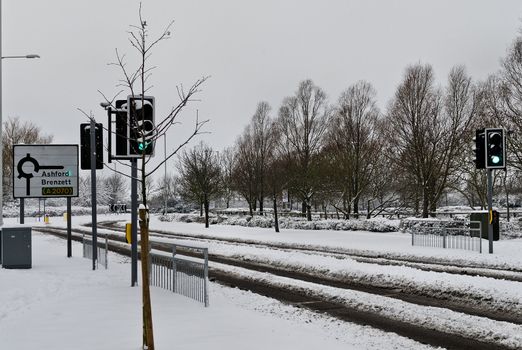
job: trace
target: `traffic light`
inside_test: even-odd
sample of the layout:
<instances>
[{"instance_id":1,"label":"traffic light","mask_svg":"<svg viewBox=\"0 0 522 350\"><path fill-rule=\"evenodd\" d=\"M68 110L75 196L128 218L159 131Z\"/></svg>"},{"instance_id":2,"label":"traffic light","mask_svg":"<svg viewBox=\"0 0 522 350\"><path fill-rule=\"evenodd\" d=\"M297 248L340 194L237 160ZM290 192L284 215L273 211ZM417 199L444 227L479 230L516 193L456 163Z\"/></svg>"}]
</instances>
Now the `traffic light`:
<instances>
[{"instance_id":1,"label":"traffic light","mask_svg":"<svg viewBox=\"0 0 522 350\"><path fill-rule=\"evenodd\" d=\"M116 110L115 114L116 124L116 134L115 138L116 148L116 156L128 156L128 121L127 100L116 100L115 103Z\"/></svg>"},{"instance_id":2,"label":"traffic light","mask_svg":"<svg viewBox=\"0 0 522 350\"><path fill-rule=\"evenodd\" d=\"M484 169L485 167L486 160L485 149L485 130L483 127L482 129L478 129L477 128L475 137L473 139L475 142L474 150L475 154L475 159L476 169Z\"/></svg>"},{"instance_id":3,"label":"traffic light","mask_svg":"<svg viewBox=\"0 0 522 350\"><path fill-rule=\"evenodd\" d=\"M81 169L86 170L91 168L91 153L90 130L90 123L81 123L80 126L80 138L81 144L80 151ZM95 141L96 163L96 169L103 169L103 124L99 123L95 123Z\"/></svg>"},{"instance_id":4,"label":"traffic light","mask_svg":"<svg viewBox=\"0 0 522 350\"><path fill-rule=\"evenodd\" d=\"M506 164L506 155L505 138L505 134L504 129L500 128L491 128L485 129L486 147L486 168L491 169L501 169L505 168Z\"/></svg>"},{"instance_id":5,"label":"traffic light","mask_svg":"<svg viewBox=\"0 0 522 350\"><path fill-rule=\"evenodd\" d=\"M140 155L144 154L149 155L154 155L154 146L156 134L154 119L154 97L146 96L142 98L141 96L129 96L127 102L127 109L129 118L128 137L129 142L128 155Z\"/></svg>"}]
</instances>

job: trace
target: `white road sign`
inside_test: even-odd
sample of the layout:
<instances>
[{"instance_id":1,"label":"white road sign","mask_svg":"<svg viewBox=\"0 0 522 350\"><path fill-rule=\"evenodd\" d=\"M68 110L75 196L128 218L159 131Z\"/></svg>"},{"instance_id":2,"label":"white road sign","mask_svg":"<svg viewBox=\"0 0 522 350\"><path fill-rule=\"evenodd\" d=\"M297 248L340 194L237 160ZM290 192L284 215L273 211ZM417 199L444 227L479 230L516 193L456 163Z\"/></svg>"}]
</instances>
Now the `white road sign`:
<instances>
[{"instance_id":1,"label":"white road sign","mask_svg":"<svg viewBox=\"0 0 522 350\"><path fill-rule=\"evenodd\" d=\"M36 198L59 197L78 197L78 145L14 145L13 150L13 188L14 198Z\"/></svg>"}]
</instances>

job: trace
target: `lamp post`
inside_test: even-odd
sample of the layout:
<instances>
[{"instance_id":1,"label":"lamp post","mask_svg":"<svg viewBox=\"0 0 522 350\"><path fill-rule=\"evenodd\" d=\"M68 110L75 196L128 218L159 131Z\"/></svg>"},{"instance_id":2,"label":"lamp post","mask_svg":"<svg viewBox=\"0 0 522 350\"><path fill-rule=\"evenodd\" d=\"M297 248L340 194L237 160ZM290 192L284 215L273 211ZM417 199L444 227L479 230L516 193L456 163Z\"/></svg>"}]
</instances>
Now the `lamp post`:
<instances>
[{"instance_id":1,"label":"lamp post","mask_svg":"<svg viewBox=\"0 0 522 350\"><path fill-rule=\"evenodd\" d=\"M6 58L21 58L25 59L40 58L40 56L36 54L32 54L15 56L2 56L2 43L1 8L1 0L0 1L0 62L0 227L3 226L3 154L2 131L3 124L2 115L2 60Z\"/></svg>"},{"instance_id":2,"label":"lamp post","mask_svg":"<svg viewBox=\"0 0 522 350\"><path fill-rule=\"evenodd\" d=\"M165 156L164 163L164 187L165 185L164 192L165 195L164 202L165 207L164 211L164 215L167 215L168 199L168 194L169 194L167 190L168 186L167 177L167 163L166 138L166 133L162 136L164 136L164 158Z\"/></svg>"}]
</instances>

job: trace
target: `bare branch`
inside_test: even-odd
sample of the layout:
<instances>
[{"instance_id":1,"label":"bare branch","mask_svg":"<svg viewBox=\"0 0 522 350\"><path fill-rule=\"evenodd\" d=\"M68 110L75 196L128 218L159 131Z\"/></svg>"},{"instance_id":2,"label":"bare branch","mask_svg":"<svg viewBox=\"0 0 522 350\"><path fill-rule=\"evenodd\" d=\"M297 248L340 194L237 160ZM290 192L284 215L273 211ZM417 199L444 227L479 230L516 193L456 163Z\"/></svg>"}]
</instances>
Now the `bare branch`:
<instances>
[{"instance_id":1,"label":"bare branch","mask_svg":"<svg viewBox=\"0 0 522 350\"><path fill-rule=\"evenodd\" d=\"M146 174L146 176L150 176L151 175L156 171L168 160L177 153L180 149L186 145L196 136L205 132L201 132L201 128L210 120L205 120L200 122L196 121L195 127L193 133L182 143L167 157L162 161L151 171Z\"/></svg>"}]
</instances>

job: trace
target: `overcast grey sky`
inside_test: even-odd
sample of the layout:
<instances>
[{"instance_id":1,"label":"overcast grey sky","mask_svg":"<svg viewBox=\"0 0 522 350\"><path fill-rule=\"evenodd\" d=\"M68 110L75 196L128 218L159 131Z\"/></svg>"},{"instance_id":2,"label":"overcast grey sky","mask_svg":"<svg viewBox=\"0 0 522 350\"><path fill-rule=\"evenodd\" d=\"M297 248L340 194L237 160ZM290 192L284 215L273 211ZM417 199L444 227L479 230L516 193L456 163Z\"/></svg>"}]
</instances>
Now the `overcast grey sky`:
<instances>
[{"instance_id":1,"label":"overcast grey sky","mask_svg":"<svg viewBox=\"0 0 522 350\"><path fill-rule=\"evenodd\" d=\"M159 33L171 19L175 20L172 38L158 46L151 57L151 63L158 66L150 80L154 86L150 93L156 97L157 118L166 113L177 101L175 86L182 83L187 86L202 75L211 75L200 96L202 100L186 110L183 127L177 127L169 136L167 148L174 147L192 125L197 107L201 117L212 120L205 129L212 133L201 137L217 149L231 145L249 121L259 101L266 100L272 105L274 117L283 98L294 93L300 81L309 78L325 90L333 104L344 89L361 79L371 82L377 90L379 104L384 110L408 64L420 62L433 64L439 84L443 85L452 66L462 63L477 81L498 70L500 59L521 28L522 0L372 0L368 1L300 0L213 0L199 1L143 0L143 13L152 34ZM45 133L54 135L56 143L79 143L79 124L85 120L77 108L93 112L98 120L106 123L106 113L98 106L101 99L98 89L111 96L119 90L115 85L120 76L116 68L106 65L115 60L115 47L132 57L134 53L127 40L129 25L138 23L139 1L134 0L2 0L2 55L36 53L42 56L40 60L3 60L3 117L16 116L40 125Z\"/></svg>"}]
</instances>

